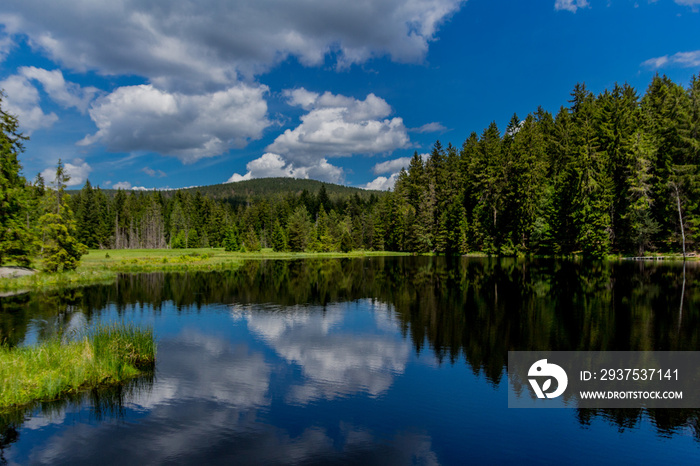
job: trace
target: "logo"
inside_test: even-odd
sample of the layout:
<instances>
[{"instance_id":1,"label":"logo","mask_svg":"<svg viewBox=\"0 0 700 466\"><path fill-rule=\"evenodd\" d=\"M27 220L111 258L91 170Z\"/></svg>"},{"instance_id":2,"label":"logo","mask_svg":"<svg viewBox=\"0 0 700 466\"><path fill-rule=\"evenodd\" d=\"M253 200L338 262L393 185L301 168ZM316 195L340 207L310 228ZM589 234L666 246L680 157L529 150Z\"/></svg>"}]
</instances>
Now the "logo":
<instances>
[{"instance_id":1,"label":"logo","mask_svg":"<svg viewBox=\"0 0 700 466\"><path fill-rule=\"evenodd\" d=\"M540 386L537 379L530 378L529 381L538 398L542 399L547 398L555 398L563 394L568 384L568 378L566 372L559 366L555 364L547 363L547 359L542 359L535 362L530 368L528 372L528 377L548 377L543 382L542 386ZM550 393L546 392L551 388L552 382L553 377L557 382L556 390Z\"/></svg>"}]
</instances>

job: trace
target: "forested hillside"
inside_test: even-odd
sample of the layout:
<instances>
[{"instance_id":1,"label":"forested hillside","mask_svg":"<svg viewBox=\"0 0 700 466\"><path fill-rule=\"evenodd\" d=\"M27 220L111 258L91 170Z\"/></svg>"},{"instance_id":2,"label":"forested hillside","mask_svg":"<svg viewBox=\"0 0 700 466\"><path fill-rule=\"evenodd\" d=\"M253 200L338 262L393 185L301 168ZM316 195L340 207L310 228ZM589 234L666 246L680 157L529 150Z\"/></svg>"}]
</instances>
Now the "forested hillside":
<instances>
[{"instance_id":1,"label":"forested hillside","mask_svg":"<svg viewBox=\"0 0 700 466\"><path fill-rule=\"evenodd\" d=\"M225 247L230 250L257 250L263 247L295 251L330 251L358 249L449 253L484 252L494 254L579 254L599 258L611 253L642 254L649 250L681 252L684 245L691 250L697 248L700 225L700 80L694 76L687 88L656 75L643 96L626 84L595 96L581 84L575 87L567 104L554 116L541 108L521 119L514 115L503 132L493 123L479 134L472 132L459 148L437 142L426 159L415 153L407 170L402 170L392 193L369 192L310 180L266 179L171 191L107 192L87 184L71 196L64 195L65 173L57 191L46 187L41 177L28 184L20 177L17 157L23 140L12 118L4 113L3 141L3 226L15 233L1 236L0 262L6 257L45 253L48 220L74 230L77 241L91 248L160 248Z\"/></svg>"},{"instance_id":2,"label":"forested hillside","mask_svg":"<svg viewBox=\"0 0 700 466\"><path fill-rule=\"evenodd\" d=\"M378 199L387 194L362 192L346 188L351 195L334 193L330 196L328 186L319 182L309 184L304 180L284 180L290 189L238 198L220 194L220 198L203 194L207 189L166 191L128 192L118 190L113 197L88 183L70 198L78 227L78 239L89 247L136 248L162 248L225 247L231 250L258 250L262 247L296 251L333 251L341 249L383 249L375 228L379 220ZM317 187L315 192L300 188L308 185ZM261 182L278 183L279 179L261 180Z\"/></svg>"},{"instance_id":3,"label":"forested hillside","mask_svg":"<svg viewBox=\"0 0 700 466\"><path fill-rule=\"evenodd\" d=\"M260 178L231 183L185 188L174 190L162 190L163 195L167 198L171 197L178 191L187 192L194 195L198 192L202 195L217 200L223 200L234 206L243 205L260 200L261 198L280 194L295 193L299 195L305 190L311 193L317 193L323 184L329 197L333 200L350 196L356 194L366 201L372 194L379 195L386 194L381 191L369 191L357 188L329 183L308 179L280 178ZM119 190L111 189L103 189L104 194L113 198ZM81 190L66 190L69 194L74 195Z\"/></svg>"}]
</instances>

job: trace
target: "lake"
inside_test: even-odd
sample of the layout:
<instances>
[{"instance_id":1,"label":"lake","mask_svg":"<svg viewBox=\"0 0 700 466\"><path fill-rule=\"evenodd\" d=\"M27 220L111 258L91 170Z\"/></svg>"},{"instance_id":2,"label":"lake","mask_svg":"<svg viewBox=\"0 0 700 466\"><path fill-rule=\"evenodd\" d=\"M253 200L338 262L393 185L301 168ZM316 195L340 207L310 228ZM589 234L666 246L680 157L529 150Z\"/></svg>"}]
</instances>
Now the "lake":
<instances>
[{"instance_id":1,"label":"lake","mask_svg":"<svg viewBox=\"0 0 700 466\"><path fill-rule=\"evenodd\" d=\"M100 322L126 321L153 326L158 342L156 371L124 386L98 390L0 415L0 461L12 464L131 464L154 463L239 464L426 464L515 463L523 464L658 463L697 464L700 460L700 410L656 410L508 409L507 351L512 350L678 350L700 350L699 263L649 262L592 263L577 261L423 257L250 261L232 271L121 275L114 284L0 298L0 339L11 345L31 344L58 333L66 336Z\"/></svg>"}]
</instances>

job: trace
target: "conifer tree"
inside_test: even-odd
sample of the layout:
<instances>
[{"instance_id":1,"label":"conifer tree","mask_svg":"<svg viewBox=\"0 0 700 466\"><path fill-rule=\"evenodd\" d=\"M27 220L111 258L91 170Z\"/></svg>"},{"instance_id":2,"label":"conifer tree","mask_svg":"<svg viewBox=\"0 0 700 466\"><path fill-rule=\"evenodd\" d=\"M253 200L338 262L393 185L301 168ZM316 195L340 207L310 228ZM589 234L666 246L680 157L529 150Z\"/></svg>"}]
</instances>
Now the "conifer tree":
<instances>
[{"instance_id":1,"label":"conifer tree","mask_svg":"<svg viewBox=\"0 0 700 466\"><path fill-rule=\"evenodd\" d=\"M70 180L70 176L66 173L60 158L57 167L55 182L55 189L47 191L48 201L46 205L46 211L40 219L44 234L43 255L44 269L49 272L66 271L74 270L79 265L80 257L88 251L86 247L76 239L77 231L75 221L65 191L66 182Z\"/></svg>"},{"instance_id":2,"label":"conifer tree","mask_svg":"<svg viewBox=\"0 0 700 466\"><path fill-rule=\"evenodd\" d=\"M512 167L509 181L511 194L510 199L510 210L511 218L509 235L512 244L517 246L522 251L530 250L533 246L531 242L536 223L542 228L542 223L546 221L546 214L541 208L543 204L546 186L547 160L544 143L544 139L534 118L530 115L520 123L509 150Z\"/></svg>"},{"instance_id":3,"label":"conifer tree","mask_svg":"<svg viewBox=\"0 0 700 466\"><path fill-rule=\"evenodd\" d=\"M611 179L612 198L611 211L612 248L620 250L629 236L629 226L626 222L625 212L627 211L627 179L626 174L630 163L631 145L634 140L633 134L637 131L639 120L639 106L637 94L632 87L626 84L622 87L616 83L612 92L606 90L598 99L596 106L598 110L596 121L596 131L598 143L598 150L605 155L608 165L606 169Z\"/></svg>"},{"instance_id":4,"label":"conifer tree","mask_svg":"<svg viewBox=\"0 0 700 466\"><path fill-rule=\"evenodd\" d=\"M274 251L278 252L287 251L287 242L285 233L279 221L275 221L274 227L271 239L272 247Z\"/></svg>"},{"instance_id":5,"label":"conifer tree","mask_svg":"<svg viewBox=\"0 0 700 466\"><path fill-rule=\"evenodd\" d=\"M611 180L607 169L609 165L604 153L599 151L597 135L594 126L596 108L593 95L581 84L577 84L572 94L572 117L574 125L573 143L574 155L573 163L576 169L577 177L573 203L573 218L577 236L576 240L578 248L586 255L598 258L604 257L609 251L611 243L611 219L612 191Z\"/></svg>"},{"instance_id":6,"label":"conifer tree","mask_svg":"<svg viewBox=\"0 0 700 466\"><path fill-rule=\"evenodd\" d=\"M476 180L476 190L481 193L477 204L474 209L475 213L472 227L477 233L477 242L480 250L490 253L497 253L500 245L498 224L499 216L502 212L506 193L504 179L504 160L501 136L496 123L492 122L484 131L479 142L479 148L476 166L474 171Z\"/></svg>"},{"instance_id":7,"label":"conifer tree","mask_svg":"<svg viewBox=\"0 0 700 466\"><path fill-rule=\"evenodd\" d=\"M251 225L243 237L242 241L245 251L253 252L257 252L261 250L261 243L259 239L258 235Z\"/></svg>"},{"instance_id":8,"label":"conifer tree","mask_svg":"<svg viewBox=\"0 0 700 466\"><path fill-rule=\"evenodd\" d=\"M27 139L19 131L19 124L17 118L5 112L2 108L2 102L4 95L0 90L0 265L8 261L15 261L21 265L29 265L29 256L32 243L32 236L27 223L28 213L25 209L28 197L24 179L21 175L21 166L17 156L24 150L23 141Z\"/></svg>"},{"instance_id":9,"label":"conifer tree","mask_svg":"<svg viewBox=\"0 0 700 466\"><path fill-rule=\"evenodd\" d=\"M642 256L648 248L654 235L658 232L659 226L652 216L652 179L651 170L656 151L649 136L641 132L637 132L633 137L626 181L628 188L628 195L627 211L624 216L629 226L631 247L635 248L638 254Z\"/></svg>"},{"instance_id":10,"label":"conifer tree","mask_svg":"<svg viewBox=\"0 0 700 466\"><path fill-rule=\"evenodd\" d=\"M85 185L75 197L75 214L78 232L77 235L78 240L89 248L96 248L100 245L99 235L101 219L105 217L100 216L99 208L96 202L95 195L89 180L87 180Z\"/></svg>"},{"instance_id":11,"label":"conifer tree","mask_svg":"<svg viewBox=\"0 0 700 466\"><path fill-rule=\"evenodd\" d=\"M291 215L288 222L288 246L291 251L297 252L301 252L305 250L309 241L313 226L308 211L304 205L300 205Z\"/></svg>"},{"instance_id":12,"label":"conifer tree","mask_svg":"<svg viewBox=\"0 0 700 466\"><path fill-rule=\"evenodd\" d=\"M552 227L553 245L552 251L556 254L570 254L576 250L576 232L573 219L574 209L574 199L577 183L577 168L574 162L574 145L573 141L574 125L568 109L561 107L555 119L554 125L553 150L550 156L550 166L549 173L553 183L551 207L549 211L549 223Z\"/></svg>"},{"instance_id":13,"label":"conifer tree","mask_svg":"<svg viewBox=\"0 0 700 466\"><path fill-rule=\"evenodd\" d=\"M238 229L234 223L228 229L223 241L223 246L226 251L239 251L241 247L241 243L239 237Z\"/></svg>"}]
</instances>

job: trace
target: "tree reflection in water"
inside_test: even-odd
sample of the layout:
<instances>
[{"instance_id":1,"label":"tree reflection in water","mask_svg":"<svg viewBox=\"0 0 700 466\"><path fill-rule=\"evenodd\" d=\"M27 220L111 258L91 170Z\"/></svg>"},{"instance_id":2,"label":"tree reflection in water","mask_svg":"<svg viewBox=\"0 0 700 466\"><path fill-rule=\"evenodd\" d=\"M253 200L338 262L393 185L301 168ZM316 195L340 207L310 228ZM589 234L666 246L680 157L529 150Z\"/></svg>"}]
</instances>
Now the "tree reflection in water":
<instances>
[{"instance_id":1,"label":"tree reflection in water","mask_svg":"<svg viewBox=\"0 0 700 466\"><path fill-rule=\"evenodd\" d=\"M165 302L172 302L180 312L201 312L207 305L220 304L241 306L268 303L270 308L311 304L323 308L331 303L370 299L387 304L405 337L409 338L416 352L431 351L440 363L460 364L463 359L475 374L482 374L496 387L505 375L508 350L571 350L588 351L619 350L694 351L700 349L700 317L695 311L700 300L696 279L699 264L632 262L609 263L576 261L428 257L414 257L374 257L368 258L249 261L236 270L209 272L155 273L119 276L115 284L0 298L0 340L11 346L29 342L28 334L39 340L69 327L71 315L80 310L88 323L110 305L120 316L137 306L148 306L157 314ZM649 410L645 411L662 436L689 427L700 440L698 410ZM642 417L643 410L578 410L577 419L585 426L595 417L606 419L623 429L636 426ZM12 442L12 431L2 431L2 442Z\"/></svg>"}]
</instances>

